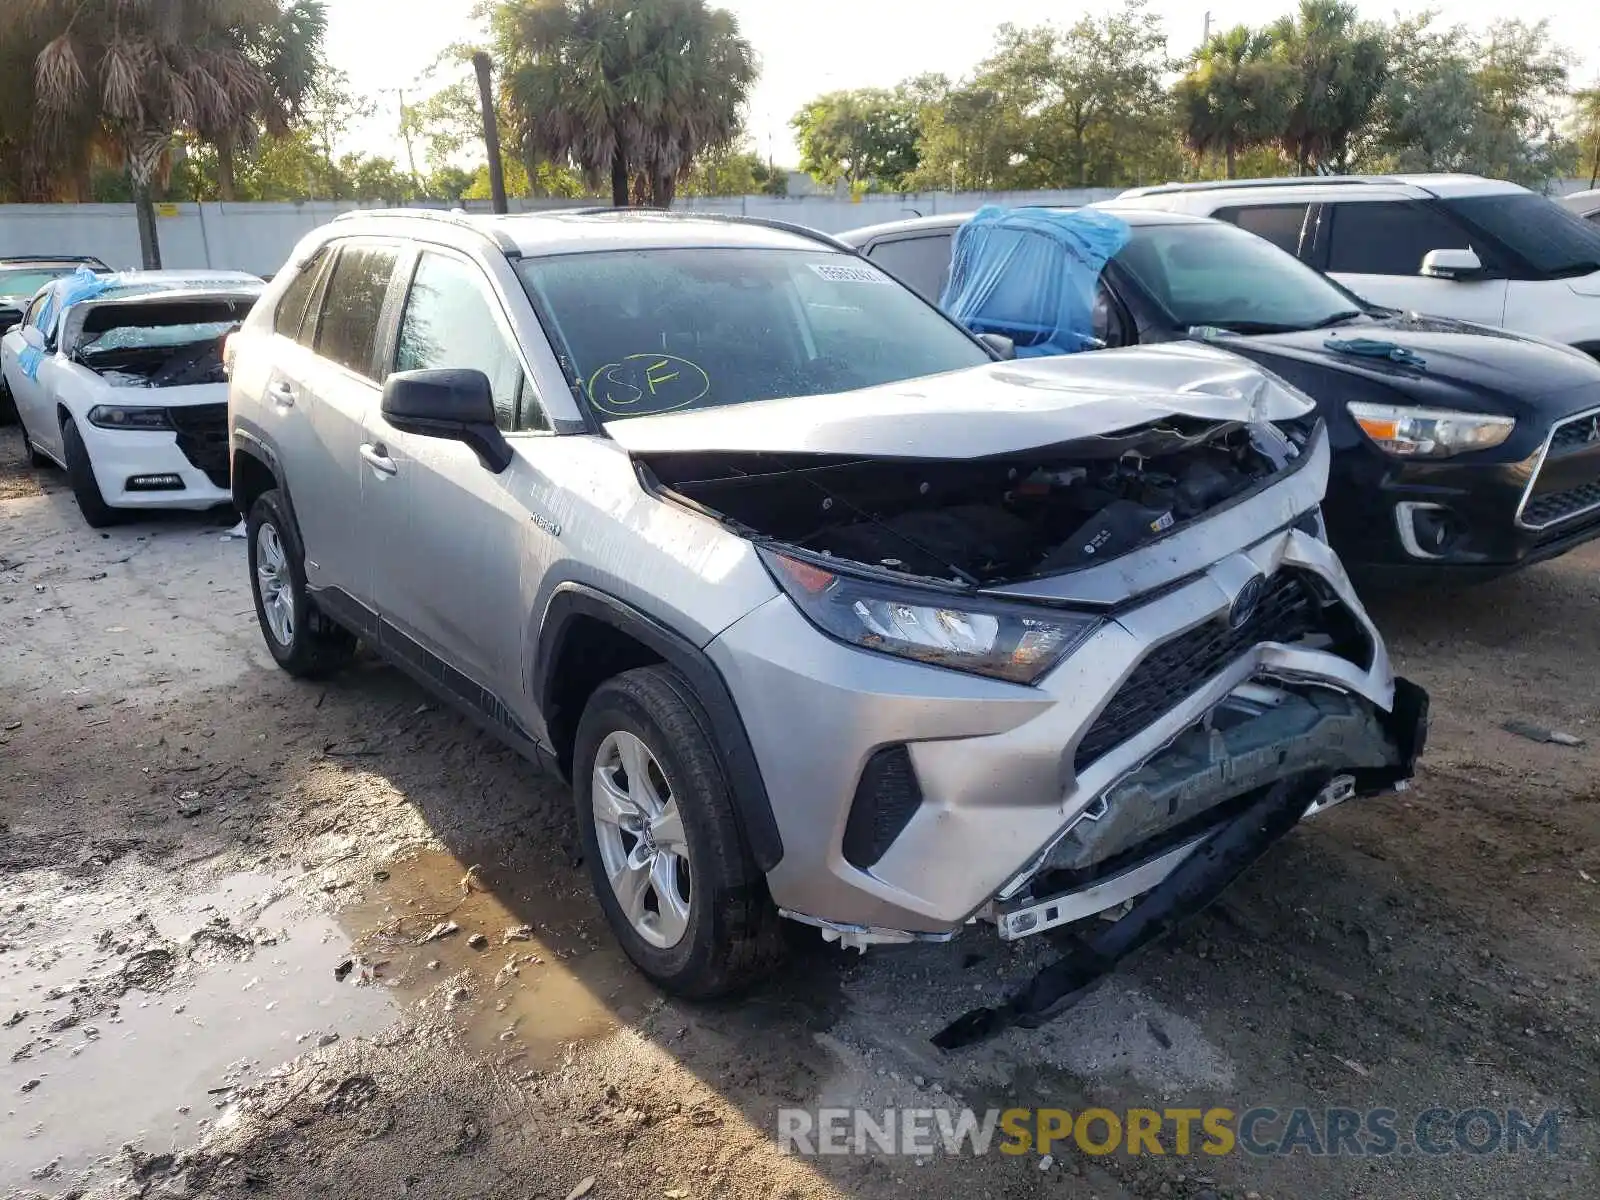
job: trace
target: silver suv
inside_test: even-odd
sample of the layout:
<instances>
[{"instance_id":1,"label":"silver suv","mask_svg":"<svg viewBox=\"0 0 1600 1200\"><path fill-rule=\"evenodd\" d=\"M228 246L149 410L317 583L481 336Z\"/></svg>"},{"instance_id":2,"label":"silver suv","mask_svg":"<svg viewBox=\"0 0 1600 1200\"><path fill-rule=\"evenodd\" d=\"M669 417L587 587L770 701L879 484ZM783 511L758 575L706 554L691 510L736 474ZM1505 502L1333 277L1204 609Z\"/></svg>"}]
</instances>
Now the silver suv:
<instances>
[{"instance_id":1,"label":"silver suv","mask_svg":"<svg viewBox=\"0 0 1600 1200\"><path fill-rule=\"evenodd\" d=\"M1023 363L971 335L839 242L802 230L759 222L655 213L587 212L501 217L351 213L305 239L229 347L234 500L248 518L249 565L263 634L276 661L297 676L334 671L361 641L573 784L579 830L601 905L632 960L666 988L715 995L753 978L777 952L781 914L848 946L947 939L977 917L1014 939L1139 899L1097 965L1201 902L1307 811L1408 778L1423 736L1425 697L1392 675L1384 648L1321 533L1330 448L1307 398L1242 359L1189 344Z\"/></svg>"}]
</instances>

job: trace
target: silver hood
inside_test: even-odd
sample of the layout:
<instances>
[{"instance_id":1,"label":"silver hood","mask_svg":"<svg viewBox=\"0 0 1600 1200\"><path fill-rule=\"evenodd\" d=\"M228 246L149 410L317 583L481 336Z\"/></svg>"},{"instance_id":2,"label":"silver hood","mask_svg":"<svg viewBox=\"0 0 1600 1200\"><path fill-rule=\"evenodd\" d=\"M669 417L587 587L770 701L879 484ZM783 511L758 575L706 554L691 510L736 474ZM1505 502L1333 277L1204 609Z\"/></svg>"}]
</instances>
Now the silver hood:
<instances>
[{"instance_id":1,"label":"silver hood","mask_svg":"<svg viewBox=\"0 0 1600 1200\"><path fill-rule=\"evenodd\" d=\"M1304 394L1250 362L1221 349L1196 343L1174 344L1007 362L844 393L772 400L609 422L606 432L629 453L661 453L708 451L842 454L883 458L952 459L982 458L1101 435L1176 416L1208 420L1282 420L1307 415L1315 406Z\"/></svg>"}]
</instances>

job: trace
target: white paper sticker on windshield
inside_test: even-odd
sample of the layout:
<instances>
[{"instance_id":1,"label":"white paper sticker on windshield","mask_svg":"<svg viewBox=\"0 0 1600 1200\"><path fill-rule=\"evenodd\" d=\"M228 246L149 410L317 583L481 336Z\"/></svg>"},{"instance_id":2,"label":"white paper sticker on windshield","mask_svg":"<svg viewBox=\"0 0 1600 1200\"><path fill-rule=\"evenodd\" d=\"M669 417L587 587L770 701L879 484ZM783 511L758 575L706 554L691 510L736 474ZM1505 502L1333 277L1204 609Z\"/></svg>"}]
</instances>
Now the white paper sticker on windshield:
<instances>
[{"instance_id":1,"label":"white paper sticker on windshield","mask_svg":"<svg viewBox=\"0 0 1600 1200\"><path fill-rule=\"evenodd\" d=\"M849 282L883 284L891 282L887 277L865 266L850 264L835 264L813 263L809 266L819 277L831 282Z\"/></svg>"}]
</instances>

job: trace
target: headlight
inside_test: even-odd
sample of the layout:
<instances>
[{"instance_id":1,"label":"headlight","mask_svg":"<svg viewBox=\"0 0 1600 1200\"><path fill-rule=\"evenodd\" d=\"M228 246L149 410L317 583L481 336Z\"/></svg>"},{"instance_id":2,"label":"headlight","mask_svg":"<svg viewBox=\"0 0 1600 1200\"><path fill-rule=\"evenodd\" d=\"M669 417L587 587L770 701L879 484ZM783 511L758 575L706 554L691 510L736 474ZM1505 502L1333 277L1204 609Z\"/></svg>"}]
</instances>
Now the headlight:
<instances>
[{"instance_id":1,"label":"headlight","mask_svg":"<svg viewBox=\"0 0 1600 1200\"><path fill-rule=\"evenodd\" d=\"M957 599L948 604L928 591L840 574L771 551L760 550L764 563L800 611L822 631L849 644L927 663L1023 683L1032 683L1080 644L1100 625L1098 618Z\"/></svg>"},{"instance_id":2,"label":"headlight","mask_svg":"<svg viewBox=\"0 0 1600 1200\"><path fill-rule=\"evenodd\" d=\"M1466 452L1491 448L1502 444L1512 433L1515 423L1512 417L1482 415L1442 410L1351 402L1346 406L1364 433L1380 448L1394 455L1408 457L1443 458Z\"/></svg>"},{"instance_id":3,"label":"headlight","mask_svg":"<svg viewBox=\"0 0 1600 1200\"><path fill-rule=\"evenodd\" d=\"M160 407L98 405L89 411L88 420L94 426L106 429L167 430L172 428L166 409Z\"/></svg>"}]
</instances>

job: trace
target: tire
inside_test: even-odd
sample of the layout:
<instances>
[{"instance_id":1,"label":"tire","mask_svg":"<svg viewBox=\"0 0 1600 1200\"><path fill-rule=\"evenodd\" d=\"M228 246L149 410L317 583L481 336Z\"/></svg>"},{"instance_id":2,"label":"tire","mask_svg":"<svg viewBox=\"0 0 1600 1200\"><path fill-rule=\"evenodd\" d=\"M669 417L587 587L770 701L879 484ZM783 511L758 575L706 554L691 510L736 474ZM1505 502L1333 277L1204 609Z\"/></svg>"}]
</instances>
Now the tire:
<instances>
[{"instance_id":1,"label":"tire","mask_svg":"<svg viewBox=\"0 0 1600 1200\"><path fill-rule=\"evenodd\" d=\"M247 544L252 593L260 627L270 653L281 669L298 678L322 678L348 665L355 651L357 638L320 612L306 589L303 565L303 553L293 521L288 517L281 493L275 489L264 493L254 502L247 519Z\"/></svg>"},{"instance_id":2,"label":"tire","mask_svg":"<svg viewBox=\"0 0 1600 1200\"><path fill-rule=\"evenodd\" d=\"M38 468L52 467L56 465L54 461L37 449L28 433L25 423L21 421L19 416L18 423L29 465Z\"/></svg>"},{"instance_id":3,"label":"tire","mask_svg":"<svg viewBox=\"0 0 1600 1200\"><path fill-rule=\"evenodd\" d=\"M2 375L0 375L0 427L20 422L20 417L11 388Z\"/></svg>"},{"instance_id":4,"label":"tire","mask_svg":"<svg viewBox=\"0 0 1600 1200\"><path fill-rule=\"evenodd\" d=\"M623 949L638 968L664 990L689 998L708 999L740 990L767 973L782 955L781 919L771 901L764 878L743 840L705 712L685 678L667 666L652 666L628 671L601 684L590 698L577 728L573 772L579 835L598 900ZM676 809L682 839L658 817L648 840L625 832L626 821L600 820L597 810L620 811L638 795L621 764L630 738L637 739L653 762L644 773L649 784L631 816L637 827L640 808L664 801ZM619 848L628 852L627 863L671 858L671 867L628 871L629 879L649 878L644 887L620 889L639 897L630 916L611 877ZM629 798L609 805L606 798L627 792ZM596 779L603 772L612 790ZM664 898L662 887L678 894Z\"/></svg>"},{"instance_id":5,"label":"tire","mask_svg":"<svg viewBox=\"0 0 1600 1200\"><path fill-rule=\"evenodd\" d=\"M116 525L124 519L124 514L106 503L93 472L88 453L73 419L67 416L62 423L63 454L72 491L86 523L92 528L98 529Z\"/></svg>"}]
</instances>

